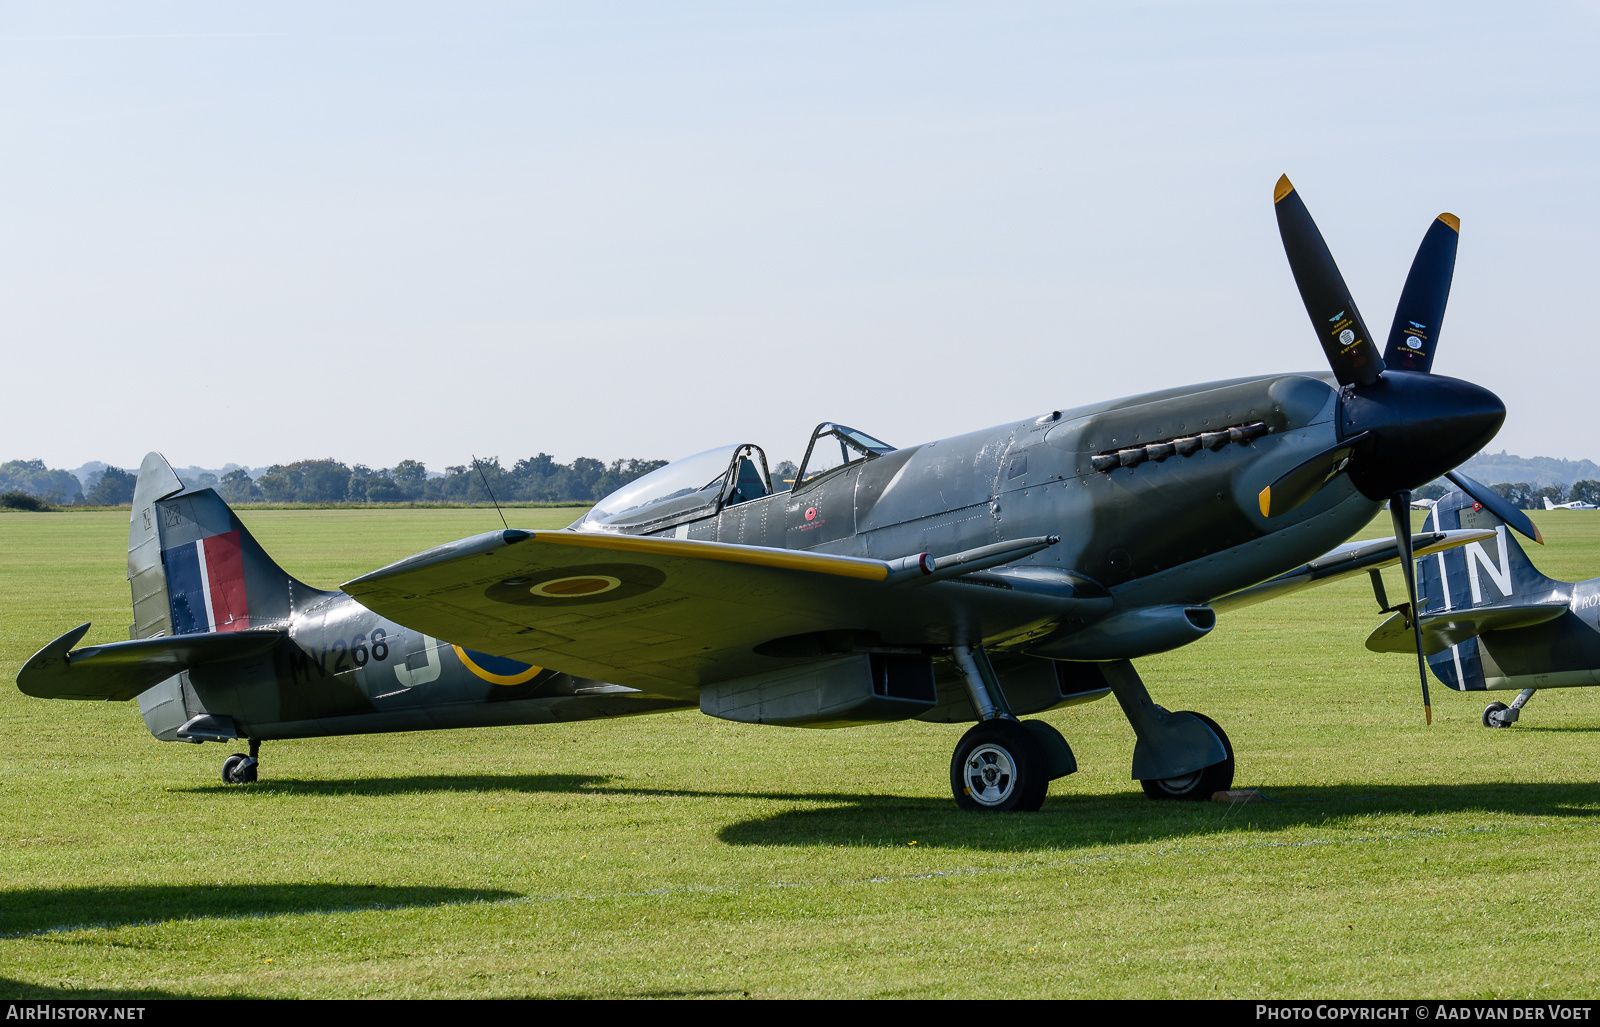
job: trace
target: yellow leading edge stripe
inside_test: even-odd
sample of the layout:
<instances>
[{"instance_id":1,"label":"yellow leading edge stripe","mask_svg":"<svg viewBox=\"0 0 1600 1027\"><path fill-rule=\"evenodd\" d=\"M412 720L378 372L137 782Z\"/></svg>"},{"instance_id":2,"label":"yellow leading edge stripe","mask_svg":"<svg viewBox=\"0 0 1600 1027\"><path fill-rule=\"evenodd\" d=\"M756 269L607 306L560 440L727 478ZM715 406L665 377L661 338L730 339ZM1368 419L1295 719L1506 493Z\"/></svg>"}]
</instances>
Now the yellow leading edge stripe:
<instances>
[{"instance_id":1,"label":"yellow leading edge stripe","mask_svg":"<svg viewBox=\"0 0 1600 1027\"><path fill-rule=\"evenodd\" d=\"M534 540L550 544L574 546L620 552L647 553L696 559L704 559L821 573L880 582L888 577L888 567L880 562L841 556L826 556L788 551L764 550L721 543L633 536L619 536L572 532L534 532Z\"/></svg>"}]
</instances>

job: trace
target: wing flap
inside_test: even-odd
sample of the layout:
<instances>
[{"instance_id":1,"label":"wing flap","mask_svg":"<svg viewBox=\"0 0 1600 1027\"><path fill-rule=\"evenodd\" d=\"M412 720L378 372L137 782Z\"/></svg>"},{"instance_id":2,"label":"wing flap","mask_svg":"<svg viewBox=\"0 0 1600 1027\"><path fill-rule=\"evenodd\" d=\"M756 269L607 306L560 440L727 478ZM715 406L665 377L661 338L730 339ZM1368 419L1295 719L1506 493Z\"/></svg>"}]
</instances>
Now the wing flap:
<instances>
[{"instance_id":1,"label":"wing flap","mask_svg":"<svg viewBox=\"0 0 1600 1027\"><path fill-rule=\"evenodd\" d=\"M193 634L118 642L72 650L91 625L86 623L46 645L21 668L16 679L20 691L39 698L123 701L133 698L155 684L192 667L247 658L269 651L284 635L281 631L263 630Z\"/></svg>"}]
</instances>

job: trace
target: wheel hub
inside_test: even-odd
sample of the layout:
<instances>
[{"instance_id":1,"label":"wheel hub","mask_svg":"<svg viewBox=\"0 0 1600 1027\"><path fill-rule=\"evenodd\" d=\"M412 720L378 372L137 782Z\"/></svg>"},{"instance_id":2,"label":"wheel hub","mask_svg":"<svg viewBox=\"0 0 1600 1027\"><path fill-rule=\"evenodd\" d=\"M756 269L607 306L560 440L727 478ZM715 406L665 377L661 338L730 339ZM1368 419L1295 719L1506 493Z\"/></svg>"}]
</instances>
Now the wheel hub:
<instances>
[{"instance_id":1,"label":"wheel hub","mask_svg":"<svg viewBox=\"0 0 1600 1027\"><path fill-rule=\"evenodd\" d=\"M1201 775L1201 770L1192 773L1176 777L1158 780L1157 783L1162 789L1171 793L1180 795L1186 793L1195 786Z\"/></svg>"},{"instance_id":2,"label":"wheel hub","mask_svg":"<svg viewBox=\"0 0 1600 1027\"><path fill-rule=\"evenodd\" d=\"M1015 786L1016 776L1015 761L1005 749L991 742L976 747L969 755L966 764L966 773L968 792L974 800L986 806L998 805L1006 801Z\"/></svg>"}]
</instances>

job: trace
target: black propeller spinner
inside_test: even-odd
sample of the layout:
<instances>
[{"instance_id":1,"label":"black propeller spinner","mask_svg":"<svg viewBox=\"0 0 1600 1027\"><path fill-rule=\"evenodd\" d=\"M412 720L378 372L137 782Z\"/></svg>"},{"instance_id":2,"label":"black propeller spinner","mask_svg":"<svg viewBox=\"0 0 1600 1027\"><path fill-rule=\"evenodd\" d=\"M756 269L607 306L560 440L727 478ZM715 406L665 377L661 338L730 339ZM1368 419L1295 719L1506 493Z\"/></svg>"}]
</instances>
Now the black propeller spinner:
<instances>
[{"instance_id":1,"label":"black propeller spinner","mask_svg":"<svg viewBox=\"0 0 1600 1027\"><path fill-rule=\"evenodd\" d=\"M1448 297L1459 236L1459 219L1448 213L1438 215L1423 239L1404 286L1384 353L1381 358L1318 227L1285 175L1277 183L1273 197L1280 233L1298 289L1341 389L1339 443L1281 476L1259 494L1264 516L1279 516L1307 501L1340 472L1364 495L1373 500L1388 499L1407 584L1408 616L1414 629L1426 720L1431 723L1426 666L1418 616L1409 509L1412 490L1447 473L1453 482L1520 532L1543 544L1530 519L1490 489L1451 470L1481 449L1493 437L1505 418L1505 406L1494 394L1475 384L1430 373Z\"/></svg>"}]
</instances>

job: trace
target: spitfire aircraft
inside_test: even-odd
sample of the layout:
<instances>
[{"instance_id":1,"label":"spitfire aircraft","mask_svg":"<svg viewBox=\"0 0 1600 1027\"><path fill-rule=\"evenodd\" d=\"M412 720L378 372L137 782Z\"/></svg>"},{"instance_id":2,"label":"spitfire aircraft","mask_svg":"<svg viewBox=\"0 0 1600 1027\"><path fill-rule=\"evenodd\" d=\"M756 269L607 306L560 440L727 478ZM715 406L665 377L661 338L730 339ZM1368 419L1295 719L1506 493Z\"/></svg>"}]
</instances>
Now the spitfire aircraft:
<instances>
[{"instance_id":1,"label":"spitfire aircraft","mask_svg":"<svg viewBox=\"0 0 1600 1027\"><path fill-rule=\"evenodd\" d=\"M1493 536L1419 561L1418 619L1428 663L1437 678L1457 691L1521 690L1511 703L1493 702L1482 713L1484 727L1505 728L1517 721L1524 706L1540 688L1600 685L1600 577L1574 583L1550 579L1536 569L1506 525L1543 542L1524 514L1504 518L1463 492L1453 492L1436 503L1427 521L1435 530L1470 529L1493 531ZM1409 606L1390 608L1379 576L1372 579L1380 607L1394 614L1371 634L1366 646L1377 652L1410 651L1413 626Z\"/></svg>"},{"instance_id":2,"label":"spitfire aircraft","mask_svg":"<svg viewBox=\"0 0 1600 1027\"><path fill-rule=\"evenodd\" d=\"M1483 387L1430 373L1456 255L1458 221L1446 213L1432 223L1414 262L1381 357L1306 206L1285 177L1273 197L1288 262L1332 372L1244 377L1045 413L951 438L900 448L838 423L817 426L789 490L775 489L763 450L751 443L706 450L629 483L565 530L499 529L428 550L325 592L281 571L212 489L186 489L158 453L143 462L132 507L128 569L135 611L130 640L75 649L88 624L46 645L18 673L19 688L34 697L138 700L148 727L161 740L249 742L223 765L226 782L255 781L263 739L604 718L692 707L733 722L836 728L908 719L973 724L956 745L949 772L956 803L972 810L1037 810L1051 781L1077 769L1069 743L1046 722L1018 717L1114 695L1135 732L1132 775L1154 799L1204 799L1232 784L1235 752L1221 727L1205 716L1158 706L1130 661L1205 638L1225 610L1399 561L1410 574L1413 556L1487 537L1485 531L1410 533L1409 493L1479 451L1503 423L1504 405ZM1397 537L1332 549L1371 521L1389 500Z\"/></svg>"}]
</instances>

